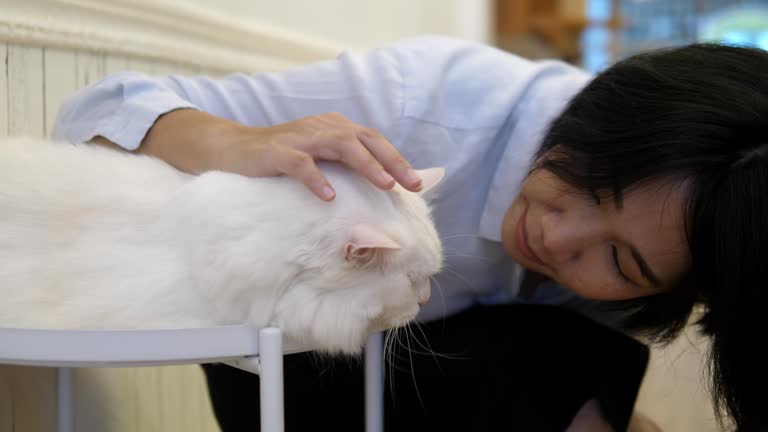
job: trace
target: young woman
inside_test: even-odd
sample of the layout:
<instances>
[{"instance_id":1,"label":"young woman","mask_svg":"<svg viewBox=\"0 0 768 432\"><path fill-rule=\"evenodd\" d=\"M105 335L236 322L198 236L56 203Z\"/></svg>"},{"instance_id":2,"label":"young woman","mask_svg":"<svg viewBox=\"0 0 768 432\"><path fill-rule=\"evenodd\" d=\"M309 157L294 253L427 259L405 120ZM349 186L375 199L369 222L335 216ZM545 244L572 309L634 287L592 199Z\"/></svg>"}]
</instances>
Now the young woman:
<instances>
[{"instance_id":1,"label":"young woman","mask_svg":"<svg viewBox=\"0 0 768 432\"><path fill-rule=\"evenodd\" d=\"M664 341L674 337L685 324L696 301L707 307L700 326L712 338L711 366L715 403L731 416L741 431L768 428L764 391L768 358L752 347L763 328L764 283L768 278L768 175L768 54L757 49L702 44L641 54L615 64L595 77L557 61L531 62L485 46L440 38L415 38L361 55L345 54L336 59L275 74L233 75L219 79L203 77L150 77L135 73L117 73L75 94L61 108L53 136L78 141L91 140L157 156L184 171L225 170L252 176L292 175L304 183L322 199L333 200L334 191L315 166L316 159L341 161L383 189L398 182L411 191L420 188L410 166L446 166L448 175L434 204L436 223L445 240L448 270L439 276L433 299L420 315L424 322L466 311L474 305L508 303L522 296L537 302L559 303L584 298L598 300L597 316L619 311L620 326ZM523 267L558 283L568 291L522 291Z\"/></svg>"}]
</instances>

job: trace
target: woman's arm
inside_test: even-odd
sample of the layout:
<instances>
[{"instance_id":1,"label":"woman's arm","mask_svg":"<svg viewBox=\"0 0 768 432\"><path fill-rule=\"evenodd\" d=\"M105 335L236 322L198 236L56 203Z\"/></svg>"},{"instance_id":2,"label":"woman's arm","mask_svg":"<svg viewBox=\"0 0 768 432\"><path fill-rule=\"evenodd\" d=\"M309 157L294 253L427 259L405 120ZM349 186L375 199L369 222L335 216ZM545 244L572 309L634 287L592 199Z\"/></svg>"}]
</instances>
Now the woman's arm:
<instances>
[{"instance_id":1,"label":"woman's arm","mask_svg":"<svg viewBox=\"0 0 768 432\"><path fill-rule=\"evenodd\" d=\"M275 126L251 127L192 109L179 109L160 116L147 133L137 151L160 158L183 171L197 173L213 170L222 170L255 177L285 175L299 179L319 197L331 201L335 196L334 190L317 167L315 160L336 160L345 163L379 187L385 189L391 188L396 181L390 173L395 173L402 184L412 190L420 190L421 181L398 151L377 131L353 123L336 113L309 117ZM101 136L97 136L92 141L115 148L122 147Z\"/></svg>"},{"instance_id":2,"label":"woman's arm","mask_svg":"<svg viewBox=\"0 0 768 432\"><path fill-rule=\"evenodd\" d=\"M385 135L394 134L403 110L402 80L394 57L384 49L362 56L344 55L335 60L309 65L278 74L233 75L219 79L204 77L151 77L136 73L114 74L82 90L66 100L59 112L53 134L54 138L76 141L93 141L159 157L182 170L192 172L223 170L254 176L290 175L299 179L322 199L333 199L334 192L315 164L316 160L335 160L346 164L382 188L390 188L397 181L410 190L420 189L420 179Z\"/></svg>"}]
</instances>

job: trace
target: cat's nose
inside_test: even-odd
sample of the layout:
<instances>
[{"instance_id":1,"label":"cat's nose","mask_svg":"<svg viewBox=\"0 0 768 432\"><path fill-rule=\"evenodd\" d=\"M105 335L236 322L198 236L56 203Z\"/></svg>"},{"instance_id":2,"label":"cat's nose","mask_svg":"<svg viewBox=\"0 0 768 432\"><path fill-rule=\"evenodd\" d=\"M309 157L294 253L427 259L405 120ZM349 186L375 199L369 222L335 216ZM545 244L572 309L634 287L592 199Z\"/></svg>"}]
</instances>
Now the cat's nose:
<instances>
[{"instance_id":1,"label":"cat's nose","mask_svg":"<svg viewBox=\"0 0 768 432\"><path fill-rule=\"evenodd\" d=\"M427 278L426 282L418 286L417 293L418 300L417 302L419 306L423 306L427 304L431 296L431 282L429 278Z\"/></svg>"},{"instance_id":2,"label":"cat's nose","mask_svg":"<svg viewBox=\"0 0 768 432\"><path fill-rule=\"evenodd\" d=\"M428 292L426 295L419 299L418 304L420 306L425 306L428 302L431 296Z\"/></svg>"}]
</instances>

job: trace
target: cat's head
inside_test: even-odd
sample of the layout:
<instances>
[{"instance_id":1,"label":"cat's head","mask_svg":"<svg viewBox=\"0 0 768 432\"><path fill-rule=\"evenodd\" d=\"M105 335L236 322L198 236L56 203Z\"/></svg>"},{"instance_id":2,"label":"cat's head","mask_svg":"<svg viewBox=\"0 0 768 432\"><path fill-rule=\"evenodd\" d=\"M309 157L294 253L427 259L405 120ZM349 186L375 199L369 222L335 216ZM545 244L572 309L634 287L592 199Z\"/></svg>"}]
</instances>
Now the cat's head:
<instances>
[{"instance_id":1,"label":"cat's head","mask_svg":"<svg viewBox=\"0 0 768 432\"><path fill-rule=\"evenodd\" d=\"M336 170L325 171L338 193L337 202L331 205L332 211L320 230L321 234L302 256L303 270L277 305L277 322L289 335L319 349L331 352L358 352L370 333L404 325L415 318L422 305L429 301L431 293L430 277L440 271L442 264L442 248L425 196L432 193L444 175L442 167L418 171L422 179L422 190L414 194L397 185L392 191L380 191L365 181Z\"/></svg>"}]
</instances>

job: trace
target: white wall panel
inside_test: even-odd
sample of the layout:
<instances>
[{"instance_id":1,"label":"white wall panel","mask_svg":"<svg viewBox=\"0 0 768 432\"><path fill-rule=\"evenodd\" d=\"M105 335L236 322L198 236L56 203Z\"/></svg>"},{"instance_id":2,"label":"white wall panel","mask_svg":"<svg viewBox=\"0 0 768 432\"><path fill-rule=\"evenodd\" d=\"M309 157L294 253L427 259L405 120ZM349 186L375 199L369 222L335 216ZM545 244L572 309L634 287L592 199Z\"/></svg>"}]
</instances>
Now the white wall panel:
<instances>
[{"instance_id":1,"label":"white wall panel","mask_svg":"<svg viewBox=\"0 0 768 432\"><path fill-rule=\"evenodd\" d=\"M60 105L64 98L75 92L79 88L77 73L75 52L68 50L53 48L46 48L44 51L44 73L45 129L46 135L50 135Z\"/></svg>"},{"instance_id":2,"label":"white wall panel","mask_svg":"<svg viewBox=\"0 0 768 432\"><path fill-rule=\"evenodd\" d=\"M44 136L45 130L44 122L43 71L43 48L20 46L11 44L8 48L7 66L8 72L8 100L9 104L8 129L10 135L21 135L39 137Z\"/></svg>"},{"instance_id":3,"label":"white wall panel","mask_svg":"<svg viewBox=\"0 0 768 432\"><path fill-rule=\"evenodd\" d=\"M154 75L156 70L160 68L158 61L153 61L146 58L141 57L139 58L130 58L128 64L130 71L142 72L149 75Z\"/></svg>"},{"instance_id":4,"label":"white wall panel","mask_svg":"<svg viewBox=\"0 0 768 432\"><path fill-rule=\"evenodd\" d=\"M76 61L76 70L78 87L84 87L100 79L105 73L105 59L103 54L87 52L81 52L77 52Z\"/></svg>"},{"instance_id":5,"label":"white wall panel","mask_svg":"<svg viewBox=\"0 0 768 432\"><path fill-rule=\"evenodd\" d=\"M8 131L8 96L7 67L3 67L7 64L7 44L3 42L0 42L0 137L7 135Z\"/></svg>"},{"instance_id":6,"label":"white wall panel","mask_svg":"<svg viewBox=\"0 0 768 432\"><path fill-rule=\"evenodd\" d=\"M106 54L105 59L105 74L110 74L123 71L129 70L129 65L128 58L123 55L110 54Z\"/></svg>"}]
</instances>

